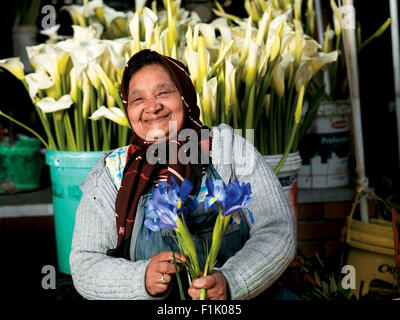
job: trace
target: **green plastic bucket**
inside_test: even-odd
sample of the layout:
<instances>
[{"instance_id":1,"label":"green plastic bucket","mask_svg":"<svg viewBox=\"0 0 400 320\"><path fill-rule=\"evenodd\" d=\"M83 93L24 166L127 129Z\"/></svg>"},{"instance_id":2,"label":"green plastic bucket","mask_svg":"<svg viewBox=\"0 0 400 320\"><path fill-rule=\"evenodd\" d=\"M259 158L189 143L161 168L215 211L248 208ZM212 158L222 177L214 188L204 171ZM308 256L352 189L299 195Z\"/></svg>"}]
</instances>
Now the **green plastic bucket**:
<instances>
[{"instance_id":1,"label":"green plastic bucket","mask_svg":"<svg viewBox=\"0 0 400 320\"><path fill-rule=\"evenodd\" d=\"M52 196L54 212L54 220L58 267L59 271L66 274L70 274L69 257L75 220L75 214L79 204L82 194L80 186L85 180L93 165L97 162L104 151L92 152L77 152L46 150L46 163L50 168L50 175L52 187Z\"/></svg>"},{"instance_id":2,"label":"green plastic bucket","mask_svg":"<svg viewBox=\"0 0 400 320\"><path fill-rule=\"evenodd\" d=\"M21 135L16 137L14 145L10 146L8 138L4 138L2 142L0 142L0 194L10 194L18 192L38 189L40 187L41 161L40 153L41 143L38 139Z\"/></svg>"}]
</instances>

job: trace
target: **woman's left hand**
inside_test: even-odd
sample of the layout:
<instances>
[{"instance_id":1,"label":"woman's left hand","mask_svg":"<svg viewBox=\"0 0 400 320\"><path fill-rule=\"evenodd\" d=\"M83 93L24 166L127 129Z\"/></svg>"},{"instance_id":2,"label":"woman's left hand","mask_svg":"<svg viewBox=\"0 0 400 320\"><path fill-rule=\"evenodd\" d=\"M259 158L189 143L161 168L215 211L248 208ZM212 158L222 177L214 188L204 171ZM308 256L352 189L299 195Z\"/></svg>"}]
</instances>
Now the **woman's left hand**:
<instances>
[{"instance_id":1,"label":"woman's left hand","mask_svg":"<svg viewBox=\"0 0 400 320\"><path fill-rule=\"evenodd\" d=\"M203 277L202 272L200 277L192 281L190 288L188 290L189 295L193 298L200 299L200 290L204 288L207 289L206 300L227 300L227 283L225 278L222 273L214 269L209 276Z\"/></svg>"}]
</instances>

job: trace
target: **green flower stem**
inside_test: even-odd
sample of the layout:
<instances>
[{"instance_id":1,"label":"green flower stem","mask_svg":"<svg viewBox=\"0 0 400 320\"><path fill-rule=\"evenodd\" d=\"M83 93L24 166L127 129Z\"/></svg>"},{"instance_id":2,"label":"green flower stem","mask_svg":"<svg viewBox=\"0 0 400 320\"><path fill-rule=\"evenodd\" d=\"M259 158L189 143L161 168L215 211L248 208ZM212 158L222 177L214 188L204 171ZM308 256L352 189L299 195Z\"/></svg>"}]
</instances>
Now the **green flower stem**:
<instances>
[{"instance_id":1,"label":"green flower stem","mask_svg":"<svg viewBox=\"0 0 400 320\"><path fill-rule=\"evenodd\" d=\"M59 150L66 150L65 147L65 133L61 124L61 121L63 120L58 119L59 117L60 116L56 114L64 111L58 111L53 114L53 121L56 134L56 138L58 146L59 146Z\"/></svg>"},{"instance_id":2,"label":"green flower stem","mask_svg":"<svg viewBox=\"0 0 400 320\"><path fill-rule=\"evenodd\" d=\"M48 138L49 145L49 149L53 150L57 150L57 146L53 137L53 135L46 115L40 108L39 109L35 103L34 106L41 121L45 131Z\"/></svg>"},{"instance_id":3,"label":"green flower stem","mask_svg":"<svg viewBox=\"0 0 400 320\"><path fill-rule=\"evenodd\" d=\"M294 108L292 104L293 100L293 94L295 90L295 87L292 83L292 85L289 89L289 93L287 103L284 107L286 112L285 113L285 125L284 130L285 136L284 143L285 147L288 143L289 139L289 134L293 117L293 112Z\"/></svg>"},{"instance_id":4,"label":"green flower stem","mask_svg":"<svg viewBox=\"0 0 400 320\"><path fill-rule=\"evenodd\" d=\"M278 164L274 169L274 173L277 175L285 162L294 142L298 129L298 123L295 123L291 132L290 138L289 139L289 143L285 146L285 150Z\"/></svg>"},{"instance_id":5,"label":"green flower stem","mask_svg":"<svg viewBox=\"0 0 400 320\"><path fill-rule=\"evenodd\" d=\"M256 88L254 84L253 84L250 89L249 95L248 104L246 107L247 111L245 122L245 129L254 129L254 119L255 99L255 90Z\"/></svg>"},{"instance_id":6,"label":"green flower stem","mask_svg":"<svg viewBox=\"0 0 400 320\"><path fill-rule=\"evenodd\" d=\"M78 99L76 106L74 110L74 111L75 133L78 151L85 151L85 147L84 132L86 132L84 124L82 105L83 97L83 93L82 89L78 87L77 91Z\"/></svg>"},{"instance_id":7,"label":"green flower stem","mask_svg":"<svg viewBox=\"0 0 400 320\"><path fill-rule=\"evenodd\" d=\"M173 262L176 276L178 284L181 300L186 300L185 295L183 289L182 283L180 278L180 274L179 273L176 265L177 263L175 258L175 254L173 251Z\"/></svg>"},{"instance_id":8,"label":"green flower stem","mask_svg":"<svg viewBox=\"0 0 400 320\"><path fill-rule=\"evenodd\" d=\"M221 205L217 202L218 208L219 213L216 220L213 231L211 247L207 257L203 275L205 277L211 273L215 265L217 258L222 242L223 236L229 224L230 218L231 220L231 215L223 217L222 214L222 210ZM200 289L200 300L205 300L206 296L206 289Z\"/></svg>"},{"instance_id":9,"label":"green flower stem","mask_svg":"<svg viewBox=\"0 0 400 320\"><path fill-rule=\"evenodd\" d=\"M14 119L1 111L0 110L0 115L17 124L27 130L33 134L44 144L47 149L49 149L49 146L43 138L37 133L32 129L28 127L20 122Z\"/></svg>"},{"instance_id":10,"label":"green flower stem","mask_svg":"<svg viewBox=\"0 0 400 320\"><path fill-rule=\"evenodd\" d=\"M268 127L267 125L268 133L268 148L269 154L273 154L274 150L273 135L273 125L274 121L273 116L273 107L275 103L275 91L272 87L271 89L270 96L270 103L268 119Z\"/></svg>"},{"instance_id":11,"label":"green flower stem","mask_svg":"<svg viewBox=\"0 0 400 320\"><path fill-rule=\"evenodd\" d=\"M277 118L276 123L276 131L277 149L278 153L281 153L282 147L282 136L284 128L282 126L282 111L283 107L284 95L279 99L277 106L278 108L276 114Z\"/></svg>"},{"instance_id":12,"label":"green flower stem","mask_svg":"<svg viewBox=\"0 0 400 320\"><path fill-rule=\"evenodd\" d=\"M330 98L331 100L334 99L335 92L336 88L337 75L338 65L338 59L336 59L336 61L332 63L331 70L330 84L331 88L330 93ZM337 50L337 52L340 48L341 34L337 35L336 36L335 50Z\"/></svg>"},{"instance_id":13,"label":"green flower stem","mask_svg":"<svg viewBox=\"0 0 400 320\"><path fill-rule=\"evenodd\" d=\"M91 121L91 125L93 142L93 151L99 151L99 144L98 127L96 121ZM97 104L96 92L94 87L92 86L90 86L90 110L92 115L95 112Z\"/></svg>"},{"instance_id":14,"label":"green flower stem","mask_svg":"<svg viewBox=\"0 0 400 320\"><path fill-rule=\"evenodd\" d=\"M103 150L109 150L110 148L110 139L109 132L107 124L106 119L102 118L104 119L100 119L100 124L102 129L103 137L103 147L102 145ZM98 91L97 98L97 109L101 107L103 104L103 100L101 92L99 93Z\"/></svg>"},{"instance_id":15,"label":"green flower stem","mask_svg":"<svg viewBox=\"0 0 400 320\"><path fill-rule=\"evenodd\" d=\"M60 74L61 91L61 96L65 95L66 93L67 95L67 88L66 77L64 73L62 74Z\"/></svg>"},{"instance_id":16,"label":"green flower stem","mask_svg":"<svg viewBox=\"0 0 400 320\"><path fill-rule=\"evenodd\" d=\"M33 104L35 108L45 130L46 134L48 138L48 148L53 150L57 150L57 146L54 140L50 127L48 120L46 116L41 109L37 107L37 106L33 101ZM22 82L24 86L28 93L29 95L29 87L25 79L23 79Z\"/></svg>"},{"instance_id":17,"label":"green flower stem","mask_svg":"<svg viewBox=\"0 0 400 320\"><path fill-rule=\"evenodd\" d=\"M67 146L70 151L77 151L76 144L75 140L71 123L68 111L66 111L63 116L66 133L67 141Z\"/></svg>"},{"instance_id":18,"label":"green flower stem","mask_svg":"<svg viewBox=\"0 0 400 320\"><path fill-rule=\"evenodd\" d=\"M263 109L263 103L269 84L270 86L271 75L272 71L278 60L279 59L274 59L270 64L267 69L266 73L262 80L257 92L256 105L256 113L254 114L259 115L261 112L262 107ZM256 117L256 121L255 127L257 127L261 117Z\"/></svg>"}]
</instances>

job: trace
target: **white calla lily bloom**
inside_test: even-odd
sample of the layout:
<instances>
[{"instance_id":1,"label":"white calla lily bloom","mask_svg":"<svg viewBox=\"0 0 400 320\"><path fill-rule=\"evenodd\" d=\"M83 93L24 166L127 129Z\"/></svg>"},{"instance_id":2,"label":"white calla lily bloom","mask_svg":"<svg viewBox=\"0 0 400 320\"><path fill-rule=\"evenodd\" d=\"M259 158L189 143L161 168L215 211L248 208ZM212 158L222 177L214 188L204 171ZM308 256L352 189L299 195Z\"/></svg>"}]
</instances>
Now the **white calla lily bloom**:
<instances>
[{"instance_id":1,"label":"white calla lily bloom","mask_svg":"<svg viewBox=\"0 0 400 320\"><path fill-rule=\"evenodd\" d=\"M216 40L215 33L215 28L212 24L200 23L199 25L199 29L201 33L206 41L206 46L212 46L214 45Z\"/></svg>"},{"instance_id":2,"label":"white calla lily bloom","mask_svg":"<svg viewBox=\"0 0 400 320\"><path fill-rule=\"evenodd\" d=\"M143 20L145 31L145 38L146 48L150 47L152 42L152 37L154 30L154 26L158 19L157 15L150 9L146 7L143 10Z\"/></svg>"},{"instance_id":3,"label":"white calla lily bloom","mask_svg":"<svg viewBox=\"0 0 400 320\"><path fill-rule=\"evenodd\" d=\"M130 127L129 126L129 122L125 115L123 111L119 108L114 107L108 108L104 106L102 106L94 112L89 118L89 119L94 120L99 120L103 118L109 119L110 120L122 126Z\"/></svg>"},{"instance_id":4,"label":"white calla lily bloom","mask_svg":"<svg viewBox=\"0 0 400 320\"><path fill-rule=\"evenodd\" d=\"M285 87L285 73L290 64L290 63L294 62L294 58L291 52L287 52L282 55L282 59L274 69L272 73L272 80L274 87L274 88L279 96L282 97L284 93Z\"/></svg>"},{"instance_id":5,"label":"white calla lily bloom","mask_svg":"<svg viewBox=\"0 0 400 320\"><path fill-rule=\"evenodd\" d=\"M51 87L55 84L55 81L53 77L48 75L48 74L44 69L40 68L34 73L27 74L25 78L28 85L29 91L30 96L33 101L39 91L40 90L47 89Z\"/></svg>"},{"instance_id":6,"label":"white calla lily bloom","mask_svg":"<svg viewBox=\"0 0 400 320\"><path fill-rule=\"evenodd\" d=\"M37 106L45 113L51 113L64 110L70 108L73 103L73 101L70 95L68 95L70 94L62 96L59 100L56 100L50 97L46 97L37 102Z\"/></svg>"},{"instance_id":7,"label":"white calla lily bloom","mask_svg":"<svg viewBox=\"0 0 400 320\"><path fill-rule=\"evenodd\" d=\"M74 32L73 37L73 39L82 40L86 40L95 38L97 33L96 28L95 30L92 26L86 27L82 27L77 25L73 25L72 27Z\"/></svg>"},{"instance_id":8,"label":"white calla lily bloom","mask_svg":"<svg viewBox=\"0 0 400 320\"><path fill-rule=\"evenodd\" d=\"M2 67L6 69L10 72L21 81L24 80L25 76L24 71L24 66L19 57L11 57L13 58L4 59L0 60L0 67Z\"/></svg>"}]
</instances>

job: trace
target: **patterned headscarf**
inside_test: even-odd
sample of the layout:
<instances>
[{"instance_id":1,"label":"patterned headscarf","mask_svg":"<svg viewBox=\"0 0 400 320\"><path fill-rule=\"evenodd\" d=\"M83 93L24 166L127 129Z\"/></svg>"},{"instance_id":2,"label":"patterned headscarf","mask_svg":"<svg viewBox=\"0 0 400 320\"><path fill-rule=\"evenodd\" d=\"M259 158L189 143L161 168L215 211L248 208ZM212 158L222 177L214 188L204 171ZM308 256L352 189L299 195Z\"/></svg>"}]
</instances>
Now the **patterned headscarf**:
<instances>
[{"instance_id":1,"label":"patterned headscarf","mask_svg":"<svg viewBox=\"0 0 400 320\"><path fill-rule=\"evenodd\" d=\"M149 163L146 158L146 152L152 143L141 138L133 131L132 143L129 147L127 159L120 188L117 195L115 206L118 237L117 248L108 250L107 254L111 256L129 258L129 251L134 222L139 199L144 194L151 188L156 178L161 173L168 176L168 184L173 176L179 185L185 179L189 179L193 184L192 194L197 194L200 188L202 172L206 169L207 164L201 164L201 152L205 153L208 158L211 145L210 137L203 141L200 140L200 129L209 129L201 124L200 117L200 110L197 104L197 95L187 69L184 64L174 59L161 55L155 51L146 49L139 52L130 58L124 71L121 86L121 96L126 115L128 105L127 101L129 82L132 75L129 69L138 61L142 60L150 55L154 56L155 60L166 68L174 81L182 98L185 114L184 124L181 130L190 128L196 131L198 136L198 159L197 164L180 164L178 154L180 149L187 141L175 141L178 148L173 148L176 155L177 163L162 165L158 163L154 164ZM170 141L165 141L167 153L166 159L170 159L168 145Z\"/></svg>"}]
</instances>

